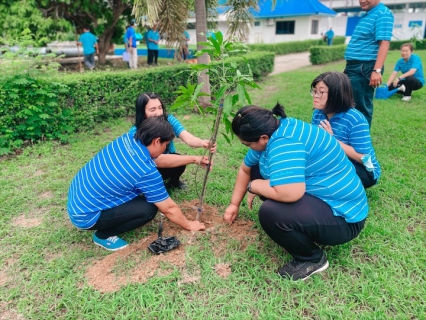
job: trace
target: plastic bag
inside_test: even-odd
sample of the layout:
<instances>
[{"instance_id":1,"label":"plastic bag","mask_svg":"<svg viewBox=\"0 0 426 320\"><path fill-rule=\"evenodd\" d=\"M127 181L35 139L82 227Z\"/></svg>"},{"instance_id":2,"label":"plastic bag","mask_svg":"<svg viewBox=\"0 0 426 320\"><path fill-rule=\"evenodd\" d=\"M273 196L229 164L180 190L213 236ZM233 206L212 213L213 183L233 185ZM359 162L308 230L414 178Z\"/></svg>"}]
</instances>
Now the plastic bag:
<instances>
[{"instance_id":1,"label":"plastic bag","mask_svg":"<svg viewBox=\"0 0 426 320\"><path fill-rule=\"evenodd\" d=\"M162 233L163 227L162 221L160 221L158 235L158 239L157 239L150 244L148 245L148 249L152 252L156 254L158 254L166 252L171 250L179 246L180 244L179 240L175 237L174 236L165 238L162 237Z\"/></svg>"},{"instance_id":2,"label":"plastic bag","mask_svg":"<svg viewBox=\"0 0 426 320\"><path fill-rule=\"evenodd\" d=\"M130 57L129 52L125 51L124 53L123 51L122 60L128 62L130 61Z\"/></svg>"}]
</instances>

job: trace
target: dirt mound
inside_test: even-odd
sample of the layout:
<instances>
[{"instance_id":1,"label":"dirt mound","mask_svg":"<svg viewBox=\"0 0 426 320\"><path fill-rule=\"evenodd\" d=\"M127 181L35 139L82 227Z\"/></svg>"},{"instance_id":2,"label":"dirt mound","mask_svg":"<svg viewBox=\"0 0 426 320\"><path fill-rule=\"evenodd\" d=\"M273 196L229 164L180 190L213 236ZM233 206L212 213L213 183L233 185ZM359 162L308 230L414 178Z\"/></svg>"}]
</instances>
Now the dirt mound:
<instances>
[{"instance_id":1,"label":"dirt mound","mask_svg":"<svg viewBox=\"0 0 426 320\"><path fill-rule=\"evenodd\" d=\"M241 245L239 250L244 250L258 235L258 231L253 228L253 221L238 220L231 226L224 222L222 216L216 208L205 205L203 207L202 221L206 226L206 232L195 232L187 231L163 218L164 229L163 237L176 236L182 244L178 248L164 254L154 255L147 249L148 244L158 237L157 233L153 233L121 250L112 253L88 268L86 275L89 284L101 292L113 292L130 283L144 283L150 278L156 276L165 276L177 268L182 273L182 280L179 284L200 281L200 275L188 273L185 269L186 262L185 257L185 251L191 246L197 245L199 237L210 236L211 240L215 245L212 249L216 257L224 257L229 240L238 241ZM198 199L194 201L181 203L180 207L188 219L195 220ZM231 263L223 262L212 267L219 276L226 278L231 272Z\"/></svg>"}]
</instances>

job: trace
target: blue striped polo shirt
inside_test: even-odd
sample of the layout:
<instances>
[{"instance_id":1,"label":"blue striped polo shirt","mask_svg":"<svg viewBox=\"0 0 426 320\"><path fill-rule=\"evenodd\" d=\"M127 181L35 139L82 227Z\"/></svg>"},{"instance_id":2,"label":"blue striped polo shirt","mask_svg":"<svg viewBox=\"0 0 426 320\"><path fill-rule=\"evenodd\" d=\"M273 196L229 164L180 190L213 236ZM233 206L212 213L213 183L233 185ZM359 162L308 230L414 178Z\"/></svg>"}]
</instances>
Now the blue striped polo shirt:
<instances>
[{"instance_id":1,"label":"blue striped polo shirt","mask_svg":"<svg viewBox=\"0 0 426 320\"><path fill-rule=\"evenodd\" d=\"M264 179L269 179L271 186L304 182L306 186L306 193L318 197L330 206L335 216L340 216L350 223L358 222L366 218L369 209L365 191L359 178L356 174L355 169L336 140L324 130L297 119L291 118L280 119L280 125L270 138L264 151L249 150L244 159L245 166L252 167L259 164L260 172Z\"/></svg>"},{"instance_id":2,"label":"blue striped polo shirt","mask_svg":"<svg viewBox=\"0 0 426 320\"><path fill-rule=\"evenodd\" d=\"M331 119L327 119L326 115L320 110L314 110L311 123L311 124L318 127L322 120L328 120L332 128L334 137L345 144L353 147L355 151L361 154L369 154L374 167L373 173L375 179L379 179L381 173L381 169L376 157L375 151L372 144L368 122L362 113L352 107L346 112L336 113Z\"/></svg>"},{"instance_id":3,"label":"blue striped polo shirt","mask_svg":"<svg viewBox=\"0 0 426 320\"><path fill-rule=\"evenodd\" d=\"M175 136L178 137L185 129L181 123L172 115L169 114L167 118L173 129ZM176 153L176 151L175 146L173 141L171 141L168 146L165 152L163 153ZM136 132L136 126L132 126L129 131L129 134L134 135Z\"/></svg>"},{"instance_id":4,"label":"blue striped polo shirt","mask_svg":"<svg viewBox=\"0 0 426 320\"><path fill-rule=\"evenodd\" d=\"M149 203L156 203L166 200L169 196L165 188L163 180L154 163L147 148L132 137L134 136L126 133L115 140L105 147L88 162L76 175L72 181L69 190L67 208L71 222L78 228L85 229L92 227L99 218L101 211L116 207L129 201L143 193Z\"/></svg>"},{"instance_id":5,"label":"blue striped polo shirt","mask_svg":"<svg viewBox=\"0 0 426 320\"><path fill-rule=\"evenodd\" d=\"M395 66L394 71L398 72L399 70L403 74L407 72L411 69L416 69L416 71L414 75L413 76L419 80L423 85L425 84L425 80L424 78L422 62L419 56L415 54L411 54L410 58L406 61L402 58L400 58L397 62Z\"/></svg>"},{"instance_id":6,"label":"blue striped polo shirt","mask_svg":"<svg viewBox=\"0 0 426 320\"><path fill-rule=\"evenodd\" d=\"M376 60L379 48L379 41L383 40L390 41L392 37L394 18L392 13L383 3L379 3L377 6L368 11L363 15L355 28L354 32L348 45L345 52L345 60L354 60L371 61Z\"/></svg>"}]
</instances>

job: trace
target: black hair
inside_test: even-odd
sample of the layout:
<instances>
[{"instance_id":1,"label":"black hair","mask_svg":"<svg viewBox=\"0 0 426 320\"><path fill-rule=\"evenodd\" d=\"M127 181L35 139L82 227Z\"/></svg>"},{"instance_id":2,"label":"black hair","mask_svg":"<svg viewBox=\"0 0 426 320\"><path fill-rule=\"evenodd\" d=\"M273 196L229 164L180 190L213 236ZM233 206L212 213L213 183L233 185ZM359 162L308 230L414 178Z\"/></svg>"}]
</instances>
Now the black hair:
<instances>
[{"instance_id":1,"label":"black hair","mask_svg":"<svg viewBox=\"0 0 426 320\"><path fill-rule=\"evenodd\" d=\"M344 73L338 72L326 72L321 74L314 79L311 84L311 89L314 89L317 84L322 81L328 88L328 98L325 106L322 112L326 114L345 112L354 107L355 104L353 94L352 87L349 79Z\"/></svg>"},{"instance_id":2,"label":"black hair","mask_svg":"<svg viewBox=\"0 0 426 320\"><path fill-rule=\"evenodd\" d=\"M279 124L278 116L283 119L287 117L285 113L284 108L281 104L277 103L275 107L271 111L257 106L252 105L246 106L238 110L232 122L232 131L241 139L248 142L258 142L261 135L266 135L270 138L274 131L278 128Z\"/></svg>"},{"instance_id":3,"label":"black hair","mask_svg":"<svg viewBox=\"0 0 426 320\"><path fill-rule=\"evenodd\" d=\"M151 117L146 119L137 127L137 131L134 137L135 139L140 141L144 146L149 146L155 138L160 138L160 142L165 142L172 141L175 136L171 124L162 116L158 116L156 117Z\"/></svg>"},{"instance_id":4,"label":"black hair","mask_svg":"<svg viewBox=\"0 0 426 320\"><path fill-rule=\"evenodd\" d=\"M154 93L148 92L147 92L139 94L136 100L135 107L135 125L137 129L141 123L146 119L146 106L151 99L157 99L160 101L163 111L163 115L166 120L167 118L166 109L164 104L159 96Z\"/></svg>"}]
</instances>

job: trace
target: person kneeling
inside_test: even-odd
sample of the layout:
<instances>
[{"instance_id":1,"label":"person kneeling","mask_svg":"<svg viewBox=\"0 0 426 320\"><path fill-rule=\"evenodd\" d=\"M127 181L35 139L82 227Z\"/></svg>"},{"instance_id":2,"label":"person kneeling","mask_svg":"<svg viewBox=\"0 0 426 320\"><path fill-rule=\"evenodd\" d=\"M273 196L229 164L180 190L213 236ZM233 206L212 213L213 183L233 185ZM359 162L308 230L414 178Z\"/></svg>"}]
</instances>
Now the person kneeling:
<instances>
[{"instance_id":1,"label":"person kneeling","mask_svg":"<svg viewBox=\"0 0 426 320\"><path fill-rule=\"evenodd\" d=\"M178 206L169 196L161 175L158 171L153 159L161 155L165 150L167 145L174 137L173 129L164 116L148 118L141 123L135 135L125 133L105 147L88 162L76 175L72 181L69 190L67 208L70 220L77 228L85 230L97 230L93 235L94 243L108 250L114 251L125 248L128 244L117 235L142 227L154 218L158 209L171 221L185 229L194 231L205 230L205 225L199 222L187 220Z\"/></svg>"}]
</instances>

